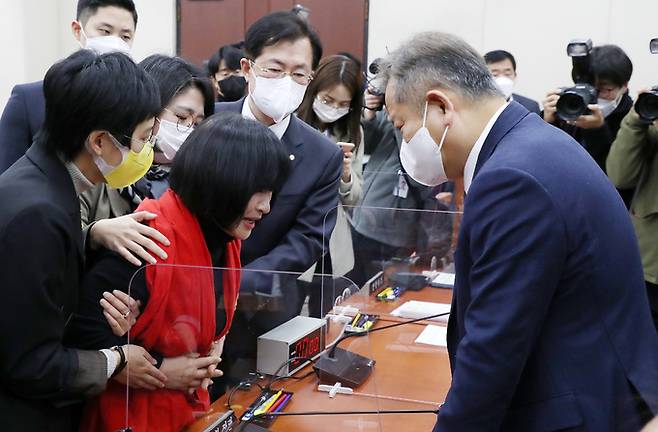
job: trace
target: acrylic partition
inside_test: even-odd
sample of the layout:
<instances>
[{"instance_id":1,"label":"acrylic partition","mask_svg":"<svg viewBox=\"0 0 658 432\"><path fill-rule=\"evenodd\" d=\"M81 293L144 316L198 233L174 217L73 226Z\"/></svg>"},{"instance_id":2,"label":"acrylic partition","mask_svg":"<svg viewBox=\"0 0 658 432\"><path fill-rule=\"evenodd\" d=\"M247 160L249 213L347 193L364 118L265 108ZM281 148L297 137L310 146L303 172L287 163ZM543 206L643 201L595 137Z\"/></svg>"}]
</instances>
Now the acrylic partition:
<instances>
[{"instance_id":1,"label":"acrylic partition","mask_svg":"<svg viewBox=\"0 0 658 432\"><path fill-rule=\"evenodd\" d=\"M250 424L273 430L318 430L314 425L320 423L353 431L357 425L367 425L366 430L381 430L377 381L370 379L376 367L369 337L347 337L352 331L353 316L340 308L364 295L349 278L318 274L310 270L306 273L256 269L160 264L146 266L136 271L125 291L141 303L141 312L128 336L126 354L130 359L126 368L98 399L97 412L107 430L158 431L193 431L240 430ZM159 371L165 374L164 388L144 388L145 377L150 371L136 358L143 354L142 348L157 360ZM335 395L355 387L357 383L362 394L356 404L354 399L343 399ZM324 304L323 288L341 291L330 307ZM116 415L116 406L121 406L121 416Z\"/></svg>"}]
</instances>

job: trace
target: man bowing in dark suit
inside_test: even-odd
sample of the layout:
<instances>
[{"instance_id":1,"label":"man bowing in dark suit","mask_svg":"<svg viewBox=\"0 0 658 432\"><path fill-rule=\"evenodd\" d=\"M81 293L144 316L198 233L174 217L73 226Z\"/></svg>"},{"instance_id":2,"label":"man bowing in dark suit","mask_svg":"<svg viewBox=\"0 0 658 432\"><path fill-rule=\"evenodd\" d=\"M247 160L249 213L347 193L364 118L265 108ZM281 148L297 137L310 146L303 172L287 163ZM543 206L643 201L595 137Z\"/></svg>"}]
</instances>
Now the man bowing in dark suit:
<instances>
[{"instance_id":1,"label":"man bowing in dark suit","mask_svg":"<svg viewBox=\"0 0 658 432\"><path fill-rule=\"evenodd\" d=\"M658 411L658 337L652 325L638 249L630 219L618 194L594 161L570 137L531 114L518 103L505 100L479 54L461 39L444 33L421 33L404 44L390 57L386 95L387 109L406 139L401 148L401 161L409 175L429 185L463 178L465 190L464 214L455 255L456 279L448 335L448 345L452 370L452 386L439 413L435 431L597 431L638 430L649 415Z\"/></svg>"},{"instance_id":2,"label":"man bowing in dark suit","mask_svg":"<svg viewBox=\"0 0 658 432\"><path fill-rule=\"evenodd\" d=\"M292 114L298 108L322 54L321 44L317 36L304 20L289 12L277 12L261 18L250 27L245 36L245 50L248 57L241 60L242 71L248 83L248 96L236 102L216 104L216 111L234 111L269 126L287 147L291 166L291 174L273 203L270 215L256 226L250 239L243 243L242 260L245 269L242 274L240 303L233 325L225 344L223 365L230 378L238 379L253 369L256 352L256 337L299 314L305 298L305 291L296 284L297 277L320 259L335 224L339 185L343 156L337 145ZM272 271L296 273L273 275Z\"/></svg>"}]
</instances>

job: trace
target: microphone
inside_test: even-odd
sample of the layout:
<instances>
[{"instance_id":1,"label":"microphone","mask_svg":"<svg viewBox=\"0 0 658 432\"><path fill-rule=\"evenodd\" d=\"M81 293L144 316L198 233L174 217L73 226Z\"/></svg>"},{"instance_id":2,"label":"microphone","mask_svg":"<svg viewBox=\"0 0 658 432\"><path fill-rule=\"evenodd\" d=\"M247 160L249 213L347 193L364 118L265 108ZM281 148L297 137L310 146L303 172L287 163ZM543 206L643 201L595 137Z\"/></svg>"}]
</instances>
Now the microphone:
<instances>
[{"instance_id":1,"label":"microphone","mask_svg":"<svg viewBox=\"0 0 658 432\"><path fill-rule=\"evenodd\" d=\"M356 333L352 333L344 335L335 342L332 347L315 362L313 367L321 382L325 382L334 383L339 382L353 388L360 386L369 376L376 361L352 352L337 347L340 343L349 338L366 336L372 333L400 326L449 315L450 311L438 314L419 318L408 321L401 322Z\"/></svg>"}]
</instances>

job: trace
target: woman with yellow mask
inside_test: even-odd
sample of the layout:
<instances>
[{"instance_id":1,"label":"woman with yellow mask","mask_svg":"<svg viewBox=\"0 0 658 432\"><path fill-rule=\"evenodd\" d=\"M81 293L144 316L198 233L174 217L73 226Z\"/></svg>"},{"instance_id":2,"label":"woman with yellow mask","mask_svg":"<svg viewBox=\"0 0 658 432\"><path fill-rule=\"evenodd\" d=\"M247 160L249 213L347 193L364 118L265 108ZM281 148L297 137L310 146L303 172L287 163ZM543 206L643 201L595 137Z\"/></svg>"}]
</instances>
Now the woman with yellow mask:
<instances>
[{"instance_id":1,"label":"woman with yellow mask","mask_svg":"<svg viewBox=\"0 0 658 432\"><path fill-rule=\"evenodd\" d=\"M75 421L73 401L99 393L113 376L125 376L128 372L120 366L130 362L130 381L138 385L148 383L163 387L167 377L153 366L154 360L147 351L138 346L93 350L71 349L64 341L64 334L70 319L77 309L84 254L78 199L79 194L97 184L108 182L115 186L129 185L145 174L151 163L153 152L150 140L155 116L159 110L158 90L152 79L126 56L118 53L99 55L89 50L81 50L51 67L47 73L43 84L46 103L45 124L32 146L25 155L0 177L0 270L5 310L0 316L0 372L0 417L6 430L71 430Z\"/></svg>"},{"instance_id":2,"label":"woman with yellow mask","mask_svg":"<svg viewBox=\"0 0 658 432\"><path fill-rule=\"evenodd\" d=\"M144 211L131 214L144 199L160 197L169 187L168 177L172 162L182 144L200 122L214 112L212 88L210 82L200 69L181 58L157 54L148 57L138 64L156 81L160 95L160 110L156 117L153 130L153 163L146 168L145 175L132 184L118 187L115 177L125 175L123 170L112 171L113 163L107 164L102 158L97 161L109 178L107 183L84 192L80 197L81 219L84 227L90 227L92 234L100 235L104 240L101 245L119 253L123 258L136 265L142 262L154 263L153 255L165 259L164 251L152 239L162 243L159 233L138 222L147 222L152 214Z\"/></svg>"}]
</instances>

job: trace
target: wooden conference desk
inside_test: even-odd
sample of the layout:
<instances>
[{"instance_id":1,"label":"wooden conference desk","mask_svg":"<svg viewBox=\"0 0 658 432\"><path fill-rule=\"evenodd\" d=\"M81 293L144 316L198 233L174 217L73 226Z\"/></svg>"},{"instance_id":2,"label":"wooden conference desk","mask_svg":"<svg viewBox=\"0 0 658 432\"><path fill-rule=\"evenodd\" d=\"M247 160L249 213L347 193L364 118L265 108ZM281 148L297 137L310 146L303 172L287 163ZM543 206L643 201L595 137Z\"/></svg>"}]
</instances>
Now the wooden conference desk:
<instances>
[{"instance_id":1,"label":"wooden conference desk","mask_svg":"<svg viewBox=\"0 0 658 432\"><path fill-rule=\"evenodd\" d=\"M353 395L337 394L332 400L326 392L317 391L318 380L314 374L302 380L289 379L275 382L273 388L294 392L294 396L286 407L285 412L323 411L321 412L396 410L435 410L445 397L451 384L449 360L446 348L413 343L427 323L414 323L374 333L367 337L350 338L341 343L340 347L374 359L376 363L372 374L364 384L355 390ZM431 431L436 419L434 413L422 414L338 415L326 415L278 417L269 429L273 431L383 431L387 432L410 431ZM444 289L426 288L418 292L407 291L397 301L388 303L376 301L373 296L357 295L349 299L346 303L360 308L362 312L380 314L380 319L375 327L390 324L401 319L388 314L405 301L416 300L450 303L452 292ZM227 394L212 405L210 413L188 428L188 432L201 432L227 410ZM261 391L256 387L248 391L236 391L232 399L232 405L238 419ZM330 325L328 340L333 341L335 328ZM294 375L301 376L312 369L308 366Z\"/></svg>"}]
</instances>

